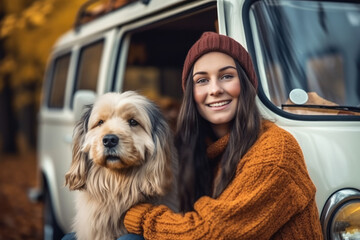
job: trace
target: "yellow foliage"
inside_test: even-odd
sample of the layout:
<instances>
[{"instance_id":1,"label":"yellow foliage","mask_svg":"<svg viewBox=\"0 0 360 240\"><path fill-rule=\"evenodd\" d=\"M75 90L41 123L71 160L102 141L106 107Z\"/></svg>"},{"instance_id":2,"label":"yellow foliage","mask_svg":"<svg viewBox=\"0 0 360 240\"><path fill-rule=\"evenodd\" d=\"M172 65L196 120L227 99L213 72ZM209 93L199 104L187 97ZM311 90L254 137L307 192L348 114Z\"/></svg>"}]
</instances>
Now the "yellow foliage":
<instances>
[{"instance_id":1,"label":"yellow foliage","mask_svg":"<svg viewBox=\"0 0 360 240\"><path fill-rule=\"evenodd\" d=\"M44 1L35 1L30 7L26 9L21 13L16 15L14 14L10 14L4 18L2 22L2 26L0 30L0 38L8 37L10 35L16 30L22 30L29 26L40 26L46 23L46 19L49 18L49 14L52 12L54 3L55 0L50 0Z\"/></svg>"},{"instance_id":2,"label":"yellow foliage","mask_svg":"<svg viewBox=\"0 0 360 240\"><path fill-rule=\"evenodd\" d=\"M7 56L1 61L0 62L0 76L7 74L9 74L15 71L15 68L16 64L14 58L11 56Z\"/></svg>"},{"instance_id":3,"label":"yellow foliage","mask_svg":"<svg viewBox=\"0 0 360 240\"><path fill-rule=\"evenodd\" d=\"M32 93L28 91L22 91L18 93L17 92L16 97L14 103L14 107L16 112L17 111L21 110L24 106L33 104L34 98L34 93Z\"/></svg>"},{"instance_id":4,"label":"yellow foliage","mask_svg":"<svg viewBox=\"0 0 360 240\"><path fill-rule=\"evenodd\" d=\"M26 62L21 66L17 65L17 70L14 72L12 80L11 85L16 88L20 88L21 86L30 84L37 81L36 80L43 78L41 73L42 73L41 69L32 62Z\"/></svg>"},{"instance_id":5,"label":"yellow foliage","mask_svg":"<svg viewBox=\"0 0 360 240\"><path fill-rule=\"evenodd\" d=\"M0 38L2 38L8 36L12 32L15 27L17 20L16 16L12 14L7 16L3 20L0 25L3 26L0 29Z\"/></svg>"},{"instance_id":6,"label":"yellow foliage","mask_svg":"<svg viewBox=\"0 0 360 240\"><path fill-rule=\"evenodd\" d=\"M53 8L53 4L54 0L47 0L49 1L36 2L29 8L25 10L23 14L23 18L27 19L30 25L39 26L43 25L48 17L48 13L49 14L52 12Z\"/></svg>"},{"instance_id":7,"label":"yellow foliage","mask_svg":"<svg viewBox=\"0 0 360 240\"><path fill-rule=\"evenodd\" d=\"M0 92L2 83L1 78L5 73L10 75L11 81L11 85L15 91L20 91L21 87L25 84L27 85L32 82L42 82L46 64L52 47L59 36L72 28L77 12L80 7L86 0L35 0L29 5L27 0L23 0L23 5L27 4L30 7L25 8L21 11L14 11L14 9L18 10L19 6L11 6L10 1L6 3L13 9L9 13L5 8L5 14L8 13L0 24L0 38L2 38L4 43L3 48L7 57L0 59ZM15 104L17 109L21 108L28 98L20 94L16 94ZM20 1L13 1L14 4ZM36 84L36 86L41 86L41 84Z\"/></svg>"}]
</instances>

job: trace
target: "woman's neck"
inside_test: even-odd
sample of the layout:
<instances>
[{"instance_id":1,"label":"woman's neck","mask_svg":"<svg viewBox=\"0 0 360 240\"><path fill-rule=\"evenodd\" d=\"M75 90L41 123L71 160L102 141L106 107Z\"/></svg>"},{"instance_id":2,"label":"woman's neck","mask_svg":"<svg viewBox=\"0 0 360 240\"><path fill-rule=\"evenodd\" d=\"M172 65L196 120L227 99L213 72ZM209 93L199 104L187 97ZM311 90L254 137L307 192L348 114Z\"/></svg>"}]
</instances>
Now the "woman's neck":
<instances>
[{"instance_id":1,"label":"woman's neck","mask_svg":"<svg viewBox=\"0 0 360 240\"><path fill-rule=\"evenodd\" d=\"M227 123L225 124L216 124L212 125L213 132L214 132L217 138L222 138L224 136L229 133L230 129L230 125Z\"/></svg>"}]
</instances>

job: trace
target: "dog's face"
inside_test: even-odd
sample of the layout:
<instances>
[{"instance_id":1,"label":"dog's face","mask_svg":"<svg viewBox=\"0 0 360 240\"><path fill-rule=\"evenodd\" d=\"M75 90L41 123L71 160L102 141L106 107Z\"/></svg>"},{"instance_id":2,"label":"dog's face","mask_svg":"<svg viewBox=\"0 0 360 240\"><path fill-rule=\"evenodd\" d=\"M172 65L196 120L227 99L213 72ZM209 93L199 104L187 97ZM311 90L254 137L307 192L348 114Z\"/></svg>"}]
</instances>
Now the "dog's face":
<instances>
[{"instance_id":1,"label":"dog's face","mask_svg":"<svg viewBox=\"0 0 360 240\"><path fill-rule=\"evenodd\" d=\"M146 98L134 92L130 91L122 93L108 93L98 98L94 105L87 110L75 127L74 132L73 157L71 167L65 177L66 183L71 190L78 190L86 188L87 183L93 181L92 187L100 176L118 176L126 174L131 175L138 174L139 179L142 191L146 192L150 195L153 191L158 193L162 192L164 187L171 178L171 168L170 163L174 157L174 151L172 135L168 126L158 108L150 101ZM111 173L106 172L110 170Z\"/></svg>"},{"instance_id":2,"label":"dog's face","mask_svg":"<svg viewBox=\"0 0 360 240\"><path fill-rule=\"evenodd\" d=\"M154 150L154 146L151 129L152 126L146 106L149 103L141 96L133 94L129 94L125 95L113 93L109 93L100 97L94 105L90 115L87 127L88 128L81 151L89 153L89 158L96 164L112 169L120 169L134 166L138 166L144 163L147 154L151 155Z\"/></svg>"}]
</instances>

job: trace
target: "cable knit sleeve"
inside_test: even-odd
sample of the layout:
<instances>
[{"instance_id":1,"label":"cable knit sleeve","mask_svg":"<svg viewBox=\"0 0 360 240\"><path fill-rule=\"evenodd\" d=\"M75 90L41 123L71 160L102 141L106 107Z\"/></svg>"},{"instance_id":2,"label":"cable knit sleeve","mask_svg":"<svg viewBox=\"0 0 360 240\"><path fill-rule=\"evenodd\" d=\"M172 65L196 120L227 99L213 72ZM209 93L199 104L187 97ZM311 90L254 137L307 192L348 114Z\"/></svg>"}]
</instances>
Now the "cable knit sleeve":
<instances>
[{"instance_id":1,"label":"cable knit sleeve","mask_svg":"<svg viewBox=\"0 0 360 240\"><path fill-rule=\"evenodd\" d=\"M175 213L165 206L153 206L149 204L141 204L130 209L125 216L125 225L128 231L142 235L147 239L269 239L294 216L304 210L314 198L315 188L308 176L301 152L295 140L282 135L280 134L275 146L267 141L275 139L263 139L242 159L234 179L220 196L216 199L205 196L198 199L194 206L194 211L183 214ZM287 148L283 145L295 141L294 147Z\"/></svg>"}]
</instances>

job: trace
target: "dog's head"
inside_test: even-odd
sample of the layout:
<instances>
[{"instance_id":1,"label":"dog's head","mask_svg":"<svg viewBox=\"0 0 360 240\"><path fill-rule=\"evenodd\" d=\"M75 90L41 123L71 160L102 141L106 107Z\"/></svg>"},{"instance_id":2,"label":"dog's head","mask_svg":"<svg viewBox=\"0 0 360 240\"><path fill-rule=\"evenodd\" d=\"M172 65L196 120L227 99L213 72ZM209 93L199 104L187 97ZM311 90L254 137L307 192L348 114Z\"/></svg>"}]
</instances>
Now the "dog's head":
<instances>
[{"instance_id":1,"label":"dog's head","mask_svg":"<svg viewBox=\"0 0 360 240\"><path fill-rule=\"evenodd\" d=\"M87 177L93 169L105 168L113 174L128 174L131 172L139 172L141 168L141 178L150 183L152 191L162 191L165 179L171 176L171 171L170 162L173 155L172 136L170 130L158 108L150 101L146 98L132 91L121 93L108 93L98 98L94 105L89 107L75 127L74 132L73 159L69 172L65 175L66 183L71 190L83 189L86 188Z\"/></svg>"}]
</instances>

